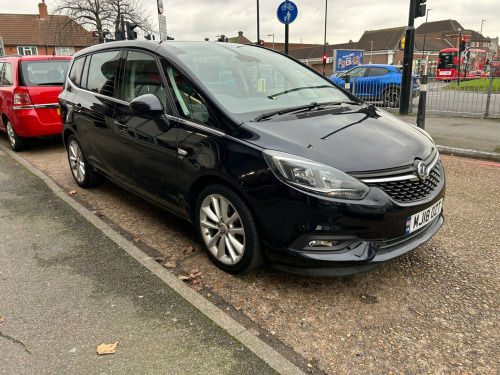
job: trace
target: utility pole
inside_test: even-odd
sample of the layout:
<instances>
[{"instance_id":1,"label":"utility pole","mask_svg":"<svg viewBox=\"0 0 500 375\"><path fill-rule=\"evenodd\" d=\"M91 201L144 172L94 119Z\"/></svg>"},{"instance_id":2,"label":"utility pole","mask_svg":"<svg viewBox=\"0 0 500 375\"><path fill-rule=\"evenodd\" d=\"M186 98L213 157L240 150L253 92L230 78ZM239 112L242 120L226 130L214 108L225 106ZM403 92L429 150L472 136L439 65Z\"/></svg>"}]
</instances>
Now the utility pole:
<instances>
[{"instance_id":1,"label":"utility pole","mask_svg":"<svg viewBox=\"0 0 500 375\"><path fill-rule=\"evenodd\" d=\"M326 42L327 24L327 4L328 0L325 0L325 25L324 40L324 44L323 63L323 74L325 77L326 73L326 51Z\"/></svg>"}]
</instances>

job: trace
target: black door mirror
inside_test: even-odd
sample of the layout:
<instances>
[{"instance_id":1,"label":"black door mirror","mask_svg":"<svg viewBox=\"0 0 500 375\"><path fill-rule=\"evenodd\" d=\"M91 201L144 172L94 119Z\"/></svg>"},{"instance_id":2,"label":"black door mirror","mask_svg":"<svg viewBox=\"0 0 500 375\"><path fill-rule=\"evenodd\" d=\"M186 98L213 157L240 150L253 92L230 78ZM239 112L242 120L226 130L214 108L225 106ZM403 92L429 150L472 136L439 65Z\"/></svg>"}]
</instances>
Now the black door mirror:
<instances>
[{"instance_id":1,"label":"black door mirror","mask_svg":"<svg viewBox=\"0 0 500 375\"><path fill-rule=\"evenodd\" d=\"M132 100L129 105L130 109L137 113L147 114L152 116L163 113L164 109L163 105L158 97L152 94L144 94Z\"/></svg>"},{"instance_id":2,"label":"black door mirror","mask_svg":"<svg viewBox=\"0 0 500 375\"><path fill-rule=\"evenodd\" d=\"M139 114L150 116L154 119L157 125L161 130L165 132L170 129L170 124L168 119L164 115L164 108L162 103L158 97L152 94L144 94L134 99L130 102L129 107L134 113Z\"/></svg>"}]
</instances>

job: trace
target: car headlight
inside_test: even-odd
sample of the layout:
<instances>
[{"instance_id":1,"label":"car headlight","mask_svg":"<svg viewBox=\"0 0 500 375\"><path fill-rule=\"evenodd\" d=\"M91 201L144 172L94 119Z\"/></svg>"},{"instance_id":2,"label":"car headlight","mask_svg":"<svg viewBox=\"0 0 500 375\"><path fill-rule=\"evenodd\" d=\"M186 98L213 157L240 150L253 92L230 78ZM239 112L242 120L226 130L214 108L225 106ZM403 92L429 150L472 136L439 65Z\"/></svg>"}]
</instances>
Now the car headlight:
<instances>
[{"instance_id":1,"label":"car headlight","mask_svg":"<svg viewBox=\"0 0 500 375\"><path fill-rule=\"evenodd\" d=\"M363 199L369 193L369 188L358 180L347 174L337 169L317 162L293 155L277 151L269 150L264 150L263 155L270 168L278 179L299 189L308 191L334 198L357 200Z\"/></svg>"}]
</instances>

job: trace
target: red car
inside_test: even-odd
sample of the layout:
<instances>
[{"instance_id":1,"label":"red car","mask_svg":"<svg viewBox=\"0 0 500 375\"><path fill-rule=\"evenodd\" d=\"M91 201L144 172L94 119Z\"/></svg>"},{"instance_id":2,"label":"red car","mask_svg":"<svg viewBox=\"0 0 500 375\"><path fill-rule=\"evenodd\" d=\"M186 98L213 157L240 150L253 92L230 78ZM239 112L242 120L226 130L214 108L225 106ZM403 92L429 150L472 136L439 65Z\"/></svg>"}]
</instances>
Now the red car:
<instances>
[{"instance_id":1,"label":"red car","mask_svg":"<svg viewBox=\"0 0 500 375\"><path fill-rule=\"evenodd\" d=\"M27 148L29 138L61 134L62 125L58 100L71 57L67 56L55 56L33 55L31 56L10 56L0 57L0 131L6 132L13 151L20 151Z\"/></svg>"},{"instance_id":2,"label":"red car","mask_svg":"<svg viewBox=\"0 0 500 375\"><path fill-rule=\"evenodd\" d=\"M488 73L485 72L481 70L474 70L467 72L466 77L467 78L484 78L489 77Z\"/></svg>"}]
</instances>

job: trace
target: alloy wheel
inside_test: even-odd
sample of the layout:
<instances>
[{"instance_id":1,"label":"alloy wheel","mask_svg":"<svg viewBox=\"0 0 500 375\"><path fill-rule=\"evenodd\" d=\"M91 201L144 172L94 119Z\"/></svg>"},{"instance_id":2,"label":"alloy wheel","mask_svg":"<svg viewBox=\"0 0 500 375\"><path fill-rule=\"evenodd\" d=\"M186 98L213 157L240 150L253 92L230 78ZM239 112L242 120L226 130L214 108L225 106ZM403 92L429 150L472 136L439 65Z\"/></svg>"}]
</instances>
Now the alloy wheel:
<instances>
[{"instance_id":1,"label":"alloy wheel","mask_svg":"<svg viewBox=\"0 0 500 375\"><path fill-rule=\"evenodd\" d=\"M15 149L16 145L15 132L12 125L10 121L7 121L6 127L7 129L8 138L12 148Z\"/></svg>"},{"instance_id":2,"label":"alloy wheel","mask_svg":"<svg viewBox=\"0 0 500 375\"><path fill-rule=\"evenodd\" d=\"M203 201L200 207L199 217L202 237L208 249L215 258L222 263L228 265L233 265L238 263L244 255L245 249L245 231L242 221L241 216L228 199L221 195L217 194L209 194Z\"/></svg>"},{"instance_id":3,"label":"alloy wheel","mask_svg":"<svg viewBox=\"0 0 500 375\"><path fill-rule=\"evenodd\" d=\"M85 171L85 164L82 152L78 144L74 139L69 143L68 150L68 154L70 166L72 172L74 177L78 183L82 184L85 179L86 172Z\"/></svg>"}]
</instances>

